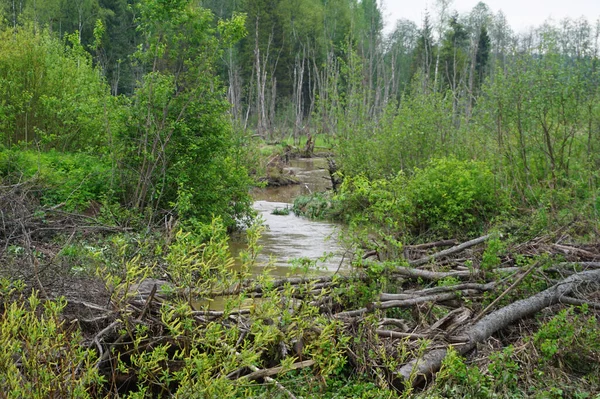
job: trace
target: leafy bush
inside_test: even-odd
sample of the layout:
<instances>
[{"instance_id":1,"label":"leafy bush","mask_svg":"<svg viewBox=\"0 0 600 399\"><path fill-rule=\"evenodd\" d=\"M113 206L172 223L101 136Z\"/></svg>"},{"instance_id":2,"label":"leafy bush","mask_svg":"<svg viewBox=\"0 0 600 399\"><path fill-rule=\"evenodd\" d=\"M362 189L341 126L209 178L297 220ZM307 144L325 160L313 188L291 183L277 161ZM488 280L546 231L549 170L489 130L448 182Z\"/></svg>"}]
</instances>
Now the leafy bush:
<instances>
[{"instance_id":1,"label":"leafy bush","mask_svg":"<svg viewBox=\"0 0 600 399\"><path fill-rule=\"evenodd\" d=\"M342 218L355 224L369 225L373 224L382 228L384 234L401 235L409 233L417 234L426 232L441 236L467 235L481 229L508 206L503 194L497 190L493 175L484 163L472 161L462 161L451 158L434 159L423 169L417 169L412 177L408 178L401 172L391 179L370 180L363 176L346 177L335 200L340 202L338 211Z\"/></svg>"},{"instance_id":2,"label":"leafy bush","mask_svg":"<svg viewBox=\"0 0 600 399\"><path fill-rule=\"evenodd\" d=\"M92 65L91 58L79 43L76 35L66 35L66 43L53 37L49 32L36 31L24 27L17 30L7 29L0 32L0 129L3 135L2 140L6 145L13 145L20 142L35 143L45 149L54 148L62 150L101 150L110 143L110 132L116 130L119 118L118 98L110 96L108 85L102 79L100 74Z\"/></svg>"},{"instance_id":3,"label":"leafy bush","mask_svg":"<svg viewBox=\"0 0 600 399\"><path fill-rule=\"evenodd\" d=\"M464 358L462 358L454 348L450 347L440 370L436 376L435 385L442 397L459 397L482 398L490 398L494 396L489 392L491 383L489 376L483 374L478 367L466 364Z\"/></svg>"},{"instance_id":4,"label":"leafy bush","mask_svg":"<svg viewBox=\"0 0 600 399\"><path fill-rule=\"evenodd\" d=\"M291 210L291 209L286 206L285 208L275 208L271 213L271 214L279 216L286 216L290 214Z\"/></svg>"},{"instance_id":5,"label":"leafy bush","mask_svg":"<svg viewBox=\"0 0 600 399\"><path fill-rule=\"evenodd\" d=\"M64 298L42 302L35 291L27 297L22 294L23 286L15 282L0 280L0 307L3 311L0 316L0 385L4 394L8 394L8 398L23 398L42 399L51 397L92 398L88 388L93 385L100 384L104 381L95 365L96 355L94 351L81 344L82 338L80 332L64 323L61 313L67 303Z\"/></svg>"},{"instance_id":6,"label":"leafy bush","mask_svg":"<svg viewBox=\"0 0 600 399\"><path fill-rule=\"evenodd\" d=\"M412 205L406 193L407 180L404 174L400 173L391 179L370 180L361 175L354 177L346 177L340 189L340 193L335 199L341 202L340 213L343 219L360 223L368 221L396 230L403 228L409 221L412 210Z\"/></svg>"},{"instance_id":7,"label":"leafy bush","mask_svg":"<svg viewBox=\"0 0 600 399\"><path fill-rule=\"evenodd\" d=\"M297 197L294 201L292 211L298 216L303 216L315 219L326 219L332 217L334 211L332 208L332 202L328 195L323 193L315 193L310 195L302 195Z\"/></svg>"},{"instance_id":8,"label":"leafy bush","mask_svg":"<svg viewBox=\"0 0 600 399\"><path fill-rule=\"evenodd\" d=\"M248 220L251 201L248 192L251 182L244 164L244 148L238 143L227 114L230 104L226 101L225 92L214 71L221 49L215 34L213 15L204 8L191 6L192 1L186 0L174 2L141 1L137 3L139 15L138 28L145 40L135 56L144 72L134 92L125 129L118 137L125 147L119 160L125 188L125 202L136 208L158 210L175 209L180 217L193 219L207 224L217 215L230 228ZM234 19L230 22L221 21L221 29L233 28L243 30L243 19Z\"/></svg>"},{"instance_id":9,"label":"leafy bush","mask_svg":"<svg viewBox=\"0 0 600 399\"><path fill-rule=\"evenodd\" d=\"M424 169L417 169L414 176L410 181L407 187L414 209L414 223L417 230L421 232L432 230L445 234L454 235L480 229L496 215L506 208L506 204L496 186L494 176L484 163L475 161L463 161L451 158L432 159Z\"/></svg>"},{"instance_id":10,"label":"leafy bush","mask_svg":"<svg viewBox=\"0 0 600 399\"><path fill-rule=\"evenodd\" d=\"M64 204L65 209L83 211L90 205L90 201L100 201L110 196L114 191L111 166L101 159L90 155L61 153L55 151L43 152L37 152L14 149L0 151L0 178L7 183L16 183L20 181L33 178L37 180L39 189L38 196L42 204L48 206Z\"/></svg>"},{"instance_id":11,"label":"leafy bush","mask_svg":"<svg viewBox=\"0 0 600 399\"><path fill-rule=\"evenodd\" d=\"M593 316L578 315L574 313L573 308L569 308L561 311L548 322L543 325L534 336L534 342L540 353L543 362L554 363L573 372L581 374L593 373L597 375L600 370L598 363L600 359L600 333L597 319Z\"/></svg>"}]
</instances>

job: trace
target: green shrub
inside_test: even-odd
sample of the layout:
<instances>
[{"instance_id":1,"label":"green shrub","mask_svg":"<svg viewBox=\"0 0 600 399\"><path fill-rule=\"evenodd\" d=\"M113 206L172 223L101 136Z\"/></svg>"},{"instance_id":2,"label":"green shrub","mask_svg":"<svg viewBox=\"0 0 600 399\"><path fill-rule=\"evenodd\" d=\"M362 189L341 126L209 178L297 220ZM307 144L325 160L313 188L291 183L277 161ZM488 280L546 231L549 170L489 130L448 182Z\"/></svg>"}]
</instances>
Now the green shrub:
<instances>
[{"instance_id":1,"label":"green shrub","mask_svg":"<svg viewBox=\"0 0 600 399\"><path fill-rule=\"evenodd\" d=\"M335 198L341 203L340 214L344 220L357 222L373 222L381 226L394 230L402 229L409 221L413 209L406 192L407 179L402 172L391 179L370 180L361 175L353 177L346 177L340 189L340 194Z\"/></svg>"},{"instance_id":2,"label":"green shrub","mask_svg":"<svg viewBox=\"0 0 600 399\"><path fill-rule=\"evenodd\" d=\"M432 230L441 234L450 236L482 229L495 216L506 209L506 202L502 194L496 187L494 176L485 163L474 161L463 161L451 158L432 159L424 169L417 169L413 178L409 181L407 188L414 210L413 220L415 229L420 232Z\"/></svg>"},{"instance_id":3,"label":"green shrub","mask_svg":"<svg viewBox=\"0 0 600 399\"><path fill-rule=\"evenodd\" d=\"M80 153L75 154L61 153L55 151L41 152L14 149L0 151L0 178L9 184L29 179L36 179L37 195L43 205L49 206L64 204L64 208L68 210L84 210L89 207L90 201L102 201L114 193L114 187L110 165L103 160L93 156Z\"/></svg>"},{"instance_id":4,"label":"green shrub","mask_svg":"<svg viewBox=\"0 0 600 399\"><path fill-rule=\"evenodd\" d=\"M286 206L285 208L278 208L276 207L271 213L271 214L279 216L286 216L290 214L291 210L290 208Z\"/></svg>"},{"instance_id":5,"label":"green shrub","mask_svg":"<svg viewBox=\"0 0 600 399\"><path fill-rule=\"evenodd\" d=\"M446 356L443 361L442 366L436 377L435 385L438 392L444 397L459 397L482 398L490 398L494 396L490 393L491 384L490 377L482 373L478 367L466 364L464 360L453 347L450 347Z\"/></svg>"},{"instance_id":6,"label":"green shrub","mask_svg":"<svg viewBox=\"0 0 600 399\"><path fill-rule=\"evenodd\" d=\"M79 331L64 323L61 313L67 303L64 298L43 302L34 291L26 298L16 283L5 280L0 280L0 307L3 311L0 316L0 385L4 394L9 398L43 399L52 397L71 398L92 398L89 387L101 384L103 380L95 366L96 356L94 351L81 344L82 338Z\"/></svg>"},{"instance_id":7,"label":"green shrub","mask_svg":"<svg viewBox=\"0 0 600 399\"><path fill-rule=\"evenodd\" d=\"M434 159L423 169L416 169L415 174L408 179L402 172L391 179L370 180L362 175L350 177L346 177L335 200L339 202L338 212L342 219L354 224L378 226L384 235L400 236L409 233L417 234L424 233L442 236L468 235L479 231L495 217L508 207L503 194L497 190L493 174L484 163L472 161L462 161L451 158Z\"/></svg>"},{"instance_id":8,"label":"green shrub","mask_svg":"<svg viewBox=\"0 0 600 399\"><path fill-rule=\"evenodd\" d=\"M549 321L542 326L534 336L534 343L541 356L541 361L556 365L577 374L583 375L591 373L595 375L600 372L600 332L597 319L593 316L575 314L573 307L561 311Z\"/></svg>"},{"instance_id":9,"label":"green shrub","mask_svg":"<svg viewBox=\"0 0 600 399\"><path fill-rule=\"evenodd\" d=\"M49 32L27 28L19 28L18 30L6 29L0 32L0 128L3 144L12 145L20 143L34 143L44 149L54 148L68 151L81 150L105 151L107 146L111 143L110 132L115 131L119 120L119 107L115 106L119 100L115 97L110 96L109 87L92 64L91 57L79 43L77 35L65 35L65 42L55 38Z\"/></svg>"},{"instance_id":10,"label":"green shrub","mask_svg":"<svg viewBox=\"0 0 600 399\"><path fill-rule=\"evenodd\" d=\"M297 216L303 216L314 219L323 219L332 218L334 215L334 211L332 207L332 201L327 194L321 193L315 193L313 194L304 196L302 195L296 198L293 205L292 210Z\"/></svg>"}]
</instances>

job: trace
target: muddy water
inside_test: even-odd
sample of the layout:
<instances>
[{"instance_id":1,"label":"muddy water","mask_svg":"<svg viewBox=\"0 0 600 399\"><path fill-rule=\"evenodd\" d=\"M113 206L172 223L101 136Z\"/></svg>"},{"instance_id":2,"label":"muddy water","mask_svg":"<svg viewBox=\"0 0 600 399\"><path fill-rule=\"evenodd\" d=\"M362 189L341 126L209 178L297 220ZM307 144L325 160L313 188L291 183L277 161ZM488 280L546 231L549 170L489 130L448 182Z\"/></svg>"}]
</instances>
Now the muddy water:
<instances>
[{"instance_id":1,"label":"muddy water","mask_svg":"<svg viewBox=\"0 0 600 399\"><path fill-rule=\"evenodd\" d=\"M296 216L292 212L284 216L271 214L276 209L291 208L294 200L297 196L317 192L323 192L331 187L327 166L327 160L322 158L290 160L289 168L300 181L300 184L282 187L257 189L252 194L255 200L254 207L264 219L266 229L258 243L262 248L258 264L264 265L270 262L273 269L270 273L277 277L303 274L302 270L295 269L293 259L304 258L314 262L319 275L326 275L334 273L337 269L344 269L343 250L338 241L339 226L331 222L315 221ZM234 240L231 244L234 252L239 251L242 244ZM258 267L255 271L256 274L263 272L262 267Z\"/></svg>"}]
</instances>

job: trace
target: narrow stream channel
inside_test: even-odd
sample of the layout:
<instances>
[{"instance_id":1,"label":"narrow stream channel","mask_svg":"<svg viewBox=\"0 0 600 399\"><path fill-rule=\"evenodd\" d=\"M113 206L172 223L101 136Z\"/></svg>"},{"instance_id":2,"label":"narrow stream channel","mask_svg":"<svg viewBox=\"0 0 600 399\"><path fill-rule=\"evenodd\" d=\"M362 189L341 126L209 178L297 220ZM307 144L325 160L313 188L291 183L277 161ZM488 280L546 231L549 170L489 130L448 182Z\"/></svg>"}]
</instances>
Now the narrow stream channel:
<instances>
[{"instance_id":1,"label":"narrow stream channel","mask_svg":"<svg viewBox=\"0 0 600 399\"><path fill-rule=\"evenodd\" d=\"M331 187L327 167L327 160L322 158L302 158L291 160L289 168L300 181L300 184L281 187L269 187L255 190L252 194L255 201L253 206L263 218L266 228L258 244L263 247L258 259L260 267L255 270L256 274L261 274L263 265L271 264L273 268L270 274L277 277L302 274L300 270L294 271L292 260L302 258L316 262L316 274L321 275L330 275L339 269L343 269L347 266L343 260L343 250L338 241L339 226L334 223L325 221L316 221L296 216L291 211L289 215L272 215L273 210L277 209L291 208L294 200L297 196L317 192L323 192ZM234 253L241 249L242 244L232 239L231 245Z\"/></svg>"}]
</instances>

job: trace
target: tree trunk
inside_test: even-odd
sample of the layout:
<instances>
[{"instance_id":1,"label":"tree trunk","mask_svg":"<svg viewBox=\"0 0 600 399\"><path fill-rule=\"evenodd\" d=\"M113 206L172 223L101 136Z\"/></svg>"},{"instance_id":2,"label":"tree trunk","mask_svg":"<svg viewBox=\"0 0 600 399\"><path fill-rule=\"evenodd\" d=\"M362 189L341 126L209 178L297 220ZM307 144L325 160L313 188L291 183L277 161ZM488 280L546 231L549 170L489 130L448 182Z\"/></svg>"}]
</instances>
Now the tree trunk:
<instances>
[{"instance_id":1,"label":"tree trunk","mask_svg":"<svg viewBox=\"0 0 600 399\"><path fill-rule=\"evenodd\" d=\"M525 317L529 316L559 302L561 298L568 295L584 283L600 283L600 269L574 274L551 287L529 298L517 301L498 310L486 316L473 325L467 328L459 335L454 337L453 341L462 343L456 349L461 354L465 354L474 348L477 344L486 340L494 333ZM418 384L422 378L426 378L439 369L447 353L448 348L434 349L419 359L415 359L401 367L395 374L404 381L410 381L413 386ZM416 372L417 378L412 378Z\"/></svg>"}]
</instances>

